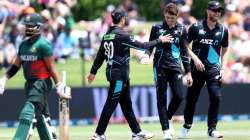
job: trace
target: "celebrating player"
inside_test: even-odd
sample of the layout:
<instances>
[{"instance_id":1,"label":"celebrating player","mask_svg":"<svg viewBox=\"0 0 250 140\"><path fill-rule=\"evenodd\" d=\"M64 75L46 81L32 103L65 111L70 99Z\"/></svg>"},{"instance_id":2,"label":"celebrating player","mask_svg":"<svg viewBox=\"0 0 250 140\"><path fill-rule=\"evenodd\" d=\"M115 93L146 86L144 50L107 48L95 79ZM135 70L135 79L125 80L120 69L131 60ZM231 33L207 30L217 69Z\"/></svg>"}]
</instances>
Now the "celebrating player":
<instances>
[{"instance_id":1,"label":"celebrating player","mask_svg":"<svg viewBox=\"0 0 250 140\"><path fill-rule=\"evenodd\" d=\"M157 97L157 104L160 121L162 127L163 133L163 139L166 140L172 139L172 135L174 134L173 126L170 130L169 122L174 114L178 108L183 98L184 94L184 87L182 77L183 77L182 72L182 67L181 63L183 63L185 71L187 75L187 82L188 86L192 86L192 79L190 71L190 66L188 54L188 49L187 34L186 30L184 26L177 23L178 10L177 5L173 4L174 3L170 3L165 6L164 10L164 14L165 20L161 24L153 25L150 36L150 40L153 40L157 38L162 35L166 35L171 38L171 42L159 44L155 46L156 50L154 56L154 61L153 68L156 87ZM173 97L167 109L167 99L166 94L168 81L172 91ZM153 50L152 48L149 52L151 54Z\"/></svg>"},{"instance_id":2,"label":"celebrating player","mask_svg":"<svg viewBox=\"0 0 250 140\"><path fill-rule=\"evenodd\" d=\"M189 49L189 53L192 59L191 65L193 81L193 85L188 88L186 100L187 100L185 109L184 113L185 123L182 130L181 129L180 137L183 138L187 137L188 132L192 126L196 103L200 94L200 91L206 82L207 87L210 101L208 113L208 136L215 138L222 138L223 136L220 132L216 130L216 127L218 119L219 106L221 98L221 79L223 76L223 68L224 64L223 57L227 50L228 46L228 30L221 24L218 21L222 14L223 8L218 1L209 1L207 9L207 17L200 22L193 24L190 28L188 34L188 42L193 42L192 51Z\"/></svg>"},{"instance_id":3,"label":"celebrating player","mask_svg":"<svg viewBox=\"0 0 250 140\"><path fill-rule=\"evenodd\" d=\"M45 38L41 36L41 28L43 21L42 17L38 14L34 13L33 14L27 15L24 20L25 28L26 26L25 33L26 37L19 47L18 55L14 62L7 71L5 75L0 79L0 94L3 94L5 85L5 82L16 74L22 65L24 76L26 80L25 87L26 101L21 111L19 118L19 125L15 134L13 140L28 140L32 135L34 127L36 127L38 131L41 140L56 140L55 129L51 125L50 120L50 116L48 108L48 103L47 101L48 95L52 88L52 84L51 77L52 77L56 85L57 92L61 98L71 98L70 86L69 88L61 82L60 77L55 67L54 60L52 54L52 46Z\"/></svg>"},{"instance_id":4,"label":"celebrating player","mask_svg":"<svg viewBox=\"0 0 250 140\"><path fill-rule=\"evenodd\" d=\"M130 96L129 70L130 48L148 48L157 44L161 44L163 42L169 42L170 38L167 36L161 36L155 40L150 42L142 43L135 40L132 35L129 34L123 30L127 23L127 17L125 12L121 10L116 10L111 13L113 23L114 23L103 37L100 47L90 72L88 76L88 82L91 83L94 79L98 69L100 68L104 61L105 58L107 63L106 74L107 80L109 81L110 85L107 99L101 114L99 122L96 130L96 134L92 138L92 140L104 140L106 139L104 134L111 116L118 103L120 103L123 113L133 133L131 138L134 140L144 140L153 137L153 134L149 133L143 132L137 122L132 108L132 104Z\"/></svg>"}]
</instances>

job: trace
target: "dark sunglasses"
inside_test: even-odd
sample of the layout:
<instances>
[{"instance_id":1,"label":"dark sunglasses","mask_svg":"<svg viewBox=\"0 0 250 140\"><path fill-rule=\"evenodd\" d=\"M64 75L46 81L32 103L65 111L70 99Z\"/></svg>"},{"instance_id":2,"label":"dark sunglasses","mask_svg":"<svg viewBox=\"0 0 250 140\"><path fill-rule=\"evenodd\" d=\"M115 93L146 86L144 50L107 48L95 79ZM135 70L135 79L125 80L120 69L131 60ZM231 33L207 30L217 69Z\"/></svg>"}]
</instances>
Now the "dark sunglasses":
<instances>
[{"instance_id":1,"label":"dark sunglasses","mask_svg":"<svg viewBox=\"0 0 250 140\"><path fill-rule=\"evenodd\" d=\"M211 9L211 11L216 12L214 13L218 12L222 13L222 10L220 9Z\"/></svg>"}]
</instances>

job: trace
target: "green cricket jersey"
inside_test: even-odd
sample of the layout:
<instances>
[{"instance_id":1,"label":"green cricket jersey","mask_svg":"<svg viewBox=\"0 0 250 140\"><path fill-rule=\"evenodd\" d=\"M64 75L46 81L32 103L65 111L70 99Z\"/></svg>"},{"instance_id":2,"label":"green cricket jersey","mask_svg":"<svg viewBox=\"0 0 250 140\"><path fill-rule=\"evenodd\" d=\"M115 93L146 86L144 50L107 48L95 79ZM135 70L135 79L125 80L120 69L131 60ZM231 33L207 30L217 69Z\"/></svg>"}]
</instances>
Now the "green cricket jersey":
<instances>
[{"instance_id":1,"label":"green cricket jersey","mask_svg":"<svg viewBox=\"0 0 250 140\"><path fill-rule=\"evenodd\" d=\"M19 48L18 55L20 57L23 70L24 76L26 80L45 79L50 77L50 73L45 63L44 58L47 57L51 56L53 55L52 46L44 37L40 36L33 42L26 40L25 40L21 43Z\"/></svg>"}]
</instances>

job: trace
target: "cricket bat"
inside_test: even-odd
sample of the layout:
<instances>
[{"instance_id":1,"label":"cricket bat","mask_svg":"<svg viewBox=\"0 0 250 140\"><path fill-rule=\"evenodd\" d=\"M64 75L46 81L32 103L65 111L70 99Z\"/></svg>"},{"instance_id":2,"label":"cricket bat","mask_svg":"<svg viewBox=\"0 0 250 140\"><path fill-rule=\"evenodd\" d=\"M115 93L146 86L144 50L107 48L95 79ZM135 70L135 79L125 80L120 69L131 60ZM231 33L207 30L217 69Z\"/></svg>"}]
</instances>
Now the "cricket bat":
<instances>
[{"instance_id":1,"label":"cricket bat","mask_svg":"<svg viewBox=\"0 0 250 140\"><path fill-rule=\"evenodd\" d=\"M69 109L69 99L61 98L59 98L59 140L69 140L69 116L70 118ZM62 76L62 83L66 85L66 71L62 71L61 78Z\"/></svg>"}]
</instances>

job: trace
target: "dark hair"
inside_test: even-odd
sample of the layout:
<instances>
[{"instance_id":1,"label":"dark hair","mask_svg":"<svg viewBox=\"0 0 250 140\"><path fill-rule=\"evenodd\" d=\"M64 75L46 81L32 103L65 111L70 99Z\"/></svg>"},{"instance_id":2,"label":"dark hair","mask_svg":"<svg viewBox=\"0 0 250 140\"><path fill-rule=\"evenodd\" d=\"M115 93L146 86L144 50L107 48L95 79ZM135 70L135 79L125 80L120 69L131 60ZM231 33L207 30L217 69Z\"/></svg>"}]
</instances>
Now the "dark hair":
<instances>
[{"instance_id":1,"label":"dark hair","mask_svg":"<svg viewBox=\"0 0 250 140\"><path fill-rule=\"evenodd\" d=\"M168 14L177 16L178 14L178 9L177 5L173 3L171 3L167 4L164 8L164 13L168 13Z\"/></svg>"},{"instance_id":2,"label":"dark hair","mask_svg":"<svg viewBox=\"0 0 250 140\"><path fill-rule=\"evenodd\" d=\"M118 24L121 20L123 16L124 18L126 16L126 12L123 10L118 9L114 10L111 14L112 20L114 24Z\"/></svg>"}]
</instances>

